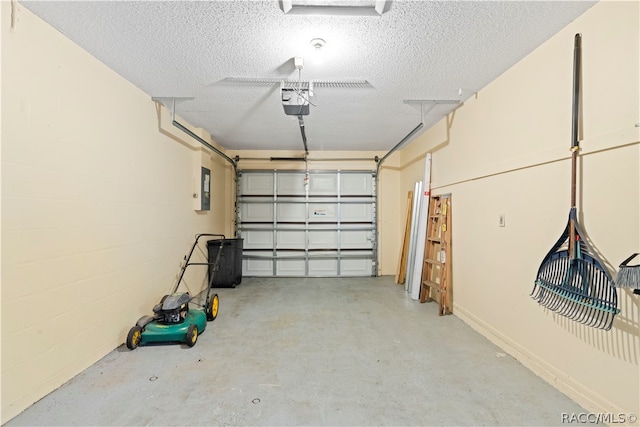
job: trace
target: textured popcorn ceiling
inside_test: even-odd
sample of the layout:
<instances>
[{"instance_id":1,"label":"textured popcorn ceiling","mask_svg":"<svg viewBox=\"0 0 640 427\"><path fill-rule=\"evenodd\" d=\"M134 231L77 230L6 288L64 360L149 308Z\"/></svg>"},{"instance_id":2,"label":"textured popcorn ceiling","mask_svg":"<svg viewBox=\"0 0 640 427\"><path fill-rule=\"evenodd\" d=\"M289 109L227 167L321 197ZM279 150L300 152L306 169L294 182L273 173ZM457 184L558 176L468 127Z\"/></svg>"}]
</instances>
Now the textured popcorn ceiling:
<instances>
[{"instance_id":1,"label":"textured popcorn ceiling","mask_svg":"<svg viewBox=\"0 0 640 427\"><path fill-rule=\"evenodd\" d=\"M177 103L176 112L187 121L208 131L217 142L230 149L303 149L297 118L284 115L278 84L254 84L223 80L228 77L298 79L292 57L304 57L301 79L336 80L369 80L373 88L316 88L310 115L304 118L309 150L389 150L421 121L420 107L403 100L466 99L482 88L594 4L586 1L395 1L383 16L313 16L284 14L277 1L25 1L20 3L152 97L195 97ZM453 108L442 104L425 116L425 129L434 124ZM310 40L317 37L326 40L321 63L316 63ZM573 43L572 38L566 42L569 56Z\"/></svg>"}]
</instances>

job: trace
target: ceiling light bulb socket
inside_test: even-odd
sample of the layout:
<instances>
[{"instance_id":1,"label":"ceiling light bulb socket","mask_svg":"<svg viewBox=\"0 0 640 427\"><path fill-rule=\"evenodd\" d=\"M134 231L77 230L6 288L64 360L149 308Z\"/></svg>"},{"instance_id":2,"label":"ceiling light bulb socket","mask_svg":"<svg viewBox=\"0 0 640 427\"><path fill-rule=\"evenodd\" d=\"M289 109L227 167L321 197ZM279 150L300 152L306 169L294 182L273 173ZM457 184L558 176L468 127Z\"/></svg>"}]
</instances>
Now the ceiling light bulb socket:
<instances>
[{"instance_id":1,"label":"ceiling light bulb socket","mask_svg":"<svg viewBox=\"0 0 640 427\"><path fill-rule=\"evenodd\" d=\"M326 41L324 39L320 38L315 38L310 41L310 44L316 48L317 49L319 49L326 45Z\"/></svg>"}]
</instances>

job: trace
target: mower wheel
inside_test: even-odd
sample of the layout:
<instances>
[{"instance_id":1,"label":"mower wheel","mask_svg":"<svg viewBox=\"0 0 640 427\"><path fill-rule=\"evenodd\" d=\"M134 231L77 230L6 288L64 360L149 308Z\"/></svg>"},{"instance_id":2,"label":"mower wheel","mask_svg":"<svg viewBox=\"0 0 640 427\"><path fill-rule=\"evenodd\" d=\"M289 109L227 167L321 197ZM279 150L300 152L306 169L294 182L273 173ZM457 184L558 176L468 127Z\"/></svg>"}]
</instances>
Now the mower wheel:
<instances>
[{"instance_id":1,"label":"mower wheel","mask_svg":"<svg viewBox=\"0 0 640 427\"><path fill-rule=\"evenodd\" d=\"M186 334L186 343L189 347L193 347L196 344L198 336L198 330L197 325L193 324L188 327Z\"/></svg>"},{"instance_id":2,"label":"mower wheel","mask_svg":"<svg viewBox=\"0 0 640 427\"><path fill-rule=\"evenodd\" d=\"M137 325L130 329L129 333L128 333L126 341L126 345L128 349L133 350L138 347L141 340L142 334L142 328Z\"/></svg>"},{"instance_id":3,"label":"mower wheel","mask_svg":"<svg viewBox=\"0 0 640 427\"><path fill-rule=\"evenodd\" d=\"M217 317L219 305L219 298L217 294L213 294L215 295L211 296L209 301L207 301L206 310L206 316L208 321L213 321Z\"/></svg>"}]
</instances>

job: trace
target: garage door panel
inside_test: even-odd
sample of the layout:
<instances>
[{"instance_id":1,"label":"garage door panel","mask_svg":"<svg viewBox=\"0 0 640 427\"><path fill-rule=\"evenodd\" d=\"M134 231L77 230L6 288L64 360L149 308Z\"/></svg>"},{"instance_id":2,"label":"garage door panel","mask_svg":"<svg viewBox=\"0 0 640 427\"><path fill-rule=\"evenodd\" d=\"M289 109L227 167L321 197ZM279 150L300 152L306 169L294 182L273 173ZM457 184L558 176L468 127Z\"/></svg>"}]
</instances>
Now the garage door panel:
<instances>
[{"instance_id":1,"label":"garage door panel","mask_svg":"<svg viewBox=\"0 0 640 427\"><path fill-rule=\"evenodd\" d=\"M319 276L323 277L332 276L338 276L338 263L337 259L309 259L309 276Z\"/></svg>"},{"instance_id":2,"label":"garage door panel","mask_svg":"<svg viewBox=\"0 0 640 427\"><path fill-rule=\"evenodd\" d=\"M369 195L373 193L373 174L354 174L346 173L341 175L340 188L341 195Z\"/></svg>"},{"instance_id":3,"label":"garage door panel","mask_svg":"<svg viewBox=\"0 0 640 427\"><path fill-rule=\"evenodd\" d=\"M247 249L269 249L273 248L273 231L269 230L262 231L256 230L251 230L243 232L242 236L244 240L243 243L243 247Z\"/></svg>"},{"instance_id":4,"label":"garage door panel","mask_svg":"<svg viewBox=\"0 0 640 427\"><path fill-rule=\"evenodd\" d=\"M372 262L371 258L364 258L362 259L343 259L341 263L341 270L340 272L341 276L366 276L371 275L372 267Z\"/></svg>"},{"instance_id":5,"label":"garage door panel","mask_svg":"<svg viewBox=\"0 0 640 427\"><path fill-rule=\"evenodd\" d=\"M257 203L253 202L249 203L241 204L240 210L241 214L241 220L244 222L273 222L273 208L271 204L265 203Z\"/></svg>"},{"instance_id":6,"label":"garage door panel","mask_svg":"<svg viewBox=\"0 0 640 427\"><path fill-rule=\"evenodd\" d=\"M309 240L308 245L309 249L330 249L337 248L338 240L338 235L337 231L328 231L309 231Z\"/></svg>"},{"instance_id":7,"label":"garage door panel","mask_svg":"<svg viewBox=\"0 0 640 427\"><path fill-rule=\"evenodd\" d=\"M277 221L298 222L305 223L306 212L306 208L305 204L301 203L279 203L276 208L277 214Z\"/></svg>"},{"instance_id":8,"label":"garage door panel","mask_svg":"<svg viewBox=\"0 0 640 427\"><path fill-rule=\"evenodd\" d=\"M305 276L305 259L286 259L286 254L285 257L276 260L276 272L277 276Z\"/></svg>"},{"instance_id":9,"label":"garage door panel","mask_svg":"<svg viewBox=\"0 0 640 427\"><path fill-rule=\"evenodd\" d=\"M317 203L319 204L309 203L309 221L318 222L337 222L338 217L337 216L338 208L337 204Z\"/></svg>"},{"instance_id":10,"label":"garage door panel","mask_svg":"<svg viewBox=\"0 0 640 427\"><path fill-rule=\"evenodd\" d=\"M296 195L305 196L305 175L301 173L279 173L277 176L277 194L282 195Z\"/></svg>"},{"instance_id":11,"label":"garage door panel","mask_svg":"<svg viewBox=\"0 0 640 427\"><path fill-rule=\"evenodd\" d=\"M341 218L343 222L371 222L373 218L373 208L371 204L358 204L350 203L343 206L342 214L342 218Z\"/></svg>"},{"instance_id":12,"label":"garage door panel","mask_svg":"<svg viewBox=\"0 0 640 427\"><path fill-rule=\"evenodd\" d=\"M273 174L271 173L249 173L247 174L242 174L240 178L243 194L248 195L274 195Z\"/></svg>"},{"instance_id":13,"label":"garage door panel","mask_svg":"<svg viewBox=\"0 0 640 427\"><path fill-rule=\"evenodd\" d=\"M335 173L333 174L314 174L310 175L309 184L309 194L314 196L319 195L333 195L337 194L338 187L337 183L338 181L338 177Z\"/></svg>"},{"instance_id":14,"label":"garage door panel","mask_svg":"<svg viewBox=\"0 0 640 427\"><path fill-rule=\"evenodd\" d=\"M306 231L276 231L276 247L279 249L304 249L306 244Z\"/></svg>"},{"instance_id":15,"label":"garage door panel","mask_svg":"<svg viewBox=\"0 0 640 427\"><path fill-rule=\"evenodd\" d=\"M366 231L356 230L354 231L342 231L340 234L340 247L343 249L367 249L372 248L372 231Z\"/></svg>"},{"instance_id":16,"label":"garage door panel","mask_svg":"<svg viewBox=\"0 0 640 427\"><path fill-rule=\"evenodd\" d=\"M244 258L242 264L242 271L244 276L253 276L268 277L273 276L273 263L271 259L262 259ZM246 257L254 256L255 255L259 256L259 255L246 251L242 253Z\"/></svg>"}]
</instances>

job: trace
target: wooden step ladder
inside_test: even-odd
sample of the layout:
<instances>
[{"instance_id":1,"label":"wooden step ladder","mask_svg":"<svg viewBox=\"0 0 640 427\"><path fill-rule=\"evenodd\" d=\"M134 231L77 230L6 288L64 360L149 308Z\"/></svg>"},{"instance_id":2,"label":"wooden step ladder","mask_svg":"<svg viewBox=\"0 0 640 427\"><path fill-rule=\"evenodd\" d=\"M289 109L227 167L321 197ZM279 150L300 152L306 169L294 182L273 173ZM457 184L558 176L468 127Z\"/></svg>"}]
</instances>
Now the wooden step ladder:
<instances>
[{"instance_id":1,"label":"wooden step ladder","mask_svg":"<svg viewBox=\"0 0 640 427\"><path fill-rule=\"evenodd\" d=\"M430 197L424 256L420 294L420 302L422 303L435 300L438 304L439 316L452 313L451 259L451 195L432 195Z\"/></svg>"}]
</instances>

